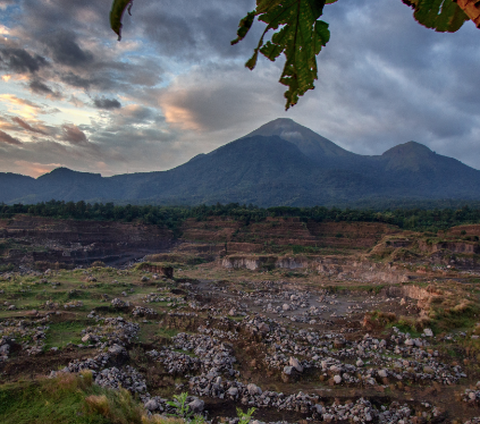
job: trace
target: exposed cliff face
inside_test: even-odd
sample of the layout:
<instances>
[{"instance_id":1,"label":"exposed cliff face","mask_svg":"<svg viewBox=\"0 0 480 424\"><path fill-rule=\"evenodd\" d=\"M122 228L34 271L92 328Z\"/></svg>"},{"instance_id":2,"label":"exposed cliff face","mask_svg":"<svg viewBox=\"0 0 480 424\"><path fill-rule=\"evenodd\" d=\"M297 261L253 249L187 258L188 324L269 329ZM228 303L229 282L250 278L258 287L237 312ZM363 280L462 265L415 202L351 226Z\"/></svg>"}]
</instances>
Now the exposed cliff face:
<instances>
[{"instance_id":1,"label":"exposed cliff face","mask_svg":"<svg viewBox=\"0 0 480 424\"><path fill-rule=\"evenodd\" d=\"M223 258L222 265L227 268L266 269L312 269L329 278L344 280L399 282L408 281L413 275L391 265L398 262L429 263L476 268L480 262L480 246L476 238L476 233L480 234L480 226L465 226L459 231L452 229L443 239L435 238L428 239L417 233L405 232L384 224L366 223L304 222L294 218L269 218L261 222L246 223L227 218L210 218L205 221L187 220L182 226L183 238L176 241L171 231L156 226L133 223L63 220L18 215L11 219L0 220L0 264L31 264L38 262L72 264L89 264L97 260L110 264L118 264L141 258L147 254L167 252L174 248L178 253L198 256L207 261ZM392 263L373 263L366 256L361 260L351 258L368 251L372 256ZM342 253L351 255L347 261L343 255L333 259L324 255L332 249L341 249Z\"/></svg>"},{"instance_id":2,"label":"exposed cliff face","mask_svg":"<svg viewBox=\"0 0 480 424\"><path fill-rule=\"evenodd\" d=\"M3 252L2 263L28 263L41 262L73 264L88 264L97 260L113 264L125 262L142 257L148 253L164 251L174 246L175 242L171 231L153 226L138 224L115 222L59 220L18 215L12 219L0 220L0 239L3 243Z\"/></svg>"},{"instance_id":3,"label":"exposed cliff face","mask_svg":"<svg viewBox=\"0 0 480 424\"><path fill-rule=\"evenodd\" d=\"M439 251L443 251L447 250L453 253L468 254L480 254L480 246L478 242L462 241L449 241L433 243L428 243L424 240L419 240L419 247L422 252L435 253Z\"/></svg>"},{"instance_id":4,"label":"exposed cliff face","mask_svg":"<svg viewBox=\"0 0 480 424\"><path fill-rule=\"evenodd\" d=\"M336 257L308 256L285 256L279 257L272 255L232 255L223 258L221 262L223 267L230 269L247 269L251 270L272 269L310 269L318 272L318 274L330 279L347 281L349 280L384 283L397 283L406 282L416 277L415 273L409 272L402 268L386 264L373 264L368 261L353 261L343 258Z\"/></svg>"},{"instance_id":5,"label":"exposed cliff face","mask_svg":"<svg viewBox=\"0 0 480 424\"><path fill-rule=\"evenodd\" d=\"M394 234L399 231L380 223L340 223L332 222L318 223L311 221L306 223L297 218L268 218L262 222L252 222L247 224L226 218L211 218L205 221L186 220L182 227L182 239L187 242L195 241L201 245L207 243L221 245L224 249L224 254L257 253L278 253L288 246L300 246L310 248L320 248L324 247L346 249L368 249L376 245L381 238L387 234Z\"/></svg>"},{"instance_id":6,"label":"exposed cliff face","mask_svg":"<svg viewBox=\"0 0 480 424\"><path fill-rule=\"evenodd\" d=\"M394 283L406 282L413 278L414 274L393 265L372 263L369 261L345 261L339 262L338 260L325 258L327 259L321 259L316 269L321 274L332 279L341 280L351 280L371 282Z\"/></svg>"},{"instance_id":7,"label":"exposed cliff face","mask_svg":"<svg viewBox=\"0 0 480 424\"><path fill-rule=\"evenodd\" d=\"M248 256L231 255L223 258L221 262L223 267L230 269L247 269L251 270L268 269L280 268L281 269L296 269L307 268L311 265L312 261L302 257L279 257L270 255Z\"/></svg>"}]
</instances>

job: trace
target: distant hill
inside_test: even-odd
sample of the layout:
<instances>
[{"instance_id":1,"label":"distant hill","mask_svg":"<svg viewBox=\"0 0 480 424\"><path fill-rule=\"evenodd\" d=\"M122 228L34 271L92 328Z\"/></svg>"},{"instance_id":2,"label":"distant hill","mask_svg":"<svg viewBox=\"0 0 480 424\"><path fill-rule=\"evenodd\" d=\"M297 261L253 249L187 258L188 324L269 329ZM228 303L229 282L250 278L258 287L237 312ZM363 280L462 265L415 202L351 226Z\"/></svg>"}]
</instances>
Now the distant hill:
<instances>
[{"instance_id":1,"label":"distant hill","mask_svg":"<svg viewBox=\"0 0 480 424\"><path fill-rule=\"evenodd\" d=\"M210 153L198 155L186 163L168 171L128 174L109 177L59 168L36 179L9 173L0 173L0 203L34 203L51 200L102 202L183 205L222 203L251 203L262 207L282 205L291 206L343 206L384 202L455 200L480 200L480 172L452 158L436 154L424 145L412 141L395 147L379 156L363 156L345 150L323 137L289 119L277 119L241 138L225 145Z\"/></svg>"}]
</instances>

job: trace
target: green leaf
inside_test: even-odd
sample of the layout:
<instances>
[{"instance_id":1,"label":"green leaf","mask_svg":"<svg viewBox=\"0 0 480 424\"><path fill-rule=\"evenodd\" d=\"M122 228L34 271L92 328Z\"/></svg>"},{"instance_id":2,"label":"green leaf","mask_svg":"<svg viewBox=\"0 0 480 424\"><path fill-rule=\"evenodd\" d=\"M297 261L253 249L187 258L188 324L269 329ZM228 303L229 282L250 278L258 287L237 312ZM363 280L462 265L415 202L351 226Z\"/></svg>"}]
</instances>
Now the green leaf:
<instances>
[{"instance_id":1,"label":"green leaf","mask_svg":"<svg viewBox=\"0 0 480 424\"><path fill-rule=\"evenodd\" d=\"M133 2L133 0L114 0L111 7L110 16L110 24L111 28L118 36L119 42L121 38L121 33L122 23L121 23L123 15L126 9L130 12Z\"/></svg>"},{"instance_id":2,"label":"green leaf","mask_svg":"<svg viewBox=\"0 0 480 424\"><path fill-rule=\"evenodd\" d=\"M429 28L431 28L439 32L455 32L462 26L465 21L470 20L464 12L453 0L401 0L406 4L410 6L414 9L414 18L421 24Z\"/></svg>"},{"instance_id":3,"label":"green leaf","mask_svg":"<svg viewBox=\"0 0 480 424\"><path fill-rule=\"evenodd\" d=\"M327 43L330 36L328 24L317 19L322 15L324 6L327 2L323 0L257 0L257 9L250 13L258 16L258 20L268 24L260 39L252 57L247 61L246 66L251 69L255 67L259 52L270 60L274 61L283 53L286 60L279 82L289 87L285 93L286 103L286 110L296 104L299 97L309 90L314 88L314 81L318 78L316 56ZM273 33L269 41L264 42L265 34L272 29ZM252 18L248 15L240 22L239 29L245 27L243 21ZM248 21L248 30L251 26L250 20ZM327 3L332 3L337 0L331 0Z\"/></svg>"},{"instance_id":4,"label":"green leaf","mask_svg":"<svg viewBox=\"0 0 480 424\"><path fill-rule=\"evenodd\" d=\"M246 36L252 25L254 21L256 13L253 11L251 12L250 12L240 21L239 26L237 32L237 38L231 42L232 45L236 44L240 41Z\"/></svg>"}]
</instances>

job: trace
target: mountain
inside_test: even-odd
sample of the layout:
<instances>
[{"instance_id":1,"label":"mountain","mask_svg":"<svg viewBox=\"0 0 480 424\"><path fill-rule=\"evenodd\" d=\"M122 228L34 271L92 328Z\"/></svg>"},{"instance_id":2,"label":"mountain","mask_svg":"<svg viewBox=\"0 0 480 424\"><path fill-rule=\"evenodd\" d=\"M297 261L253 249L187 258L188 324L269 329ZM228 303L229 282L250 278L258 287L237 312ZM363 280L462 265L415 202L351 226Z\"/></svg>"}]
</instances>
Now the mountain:
<instances>
[{"instance_id":1,"label":"mountain","mask_svg":"<svg viewBox=\"0 0 480 424\"><path fill-rule=\"evenodd\" d=\"M9 173L0 173L0 203L34 203L51 200L102 202L185 205L239 202L261 206L287 205L296 206L353 206L357 204L367 205L372 202L397 203L404 201L458 200L480 200L480 172L454 159L437 154L424 145L412 141L395 147L378 156L363 156L345 150L323 137L289 119L278 119L264 125L256 130L207 154L200 154L184 164L167 171L118 175L104 178L100 175L59 168L36 179Z\"/></svg>"},{"instance_id":2,"label":"mountain","mask_svg":"<svg viewBox=\"0 0 480 424\"><path fill-rule=\"evenodd\" d=\"M290 119L280 118L266 124L242 138L248 138L256 136L270 137L277 136L295 145L303 154L319 163L331 168L333 164L342 164L350 161L358 155L341 148L332 142L309 129L299 124Z\"/></svg>"}]
</instances>

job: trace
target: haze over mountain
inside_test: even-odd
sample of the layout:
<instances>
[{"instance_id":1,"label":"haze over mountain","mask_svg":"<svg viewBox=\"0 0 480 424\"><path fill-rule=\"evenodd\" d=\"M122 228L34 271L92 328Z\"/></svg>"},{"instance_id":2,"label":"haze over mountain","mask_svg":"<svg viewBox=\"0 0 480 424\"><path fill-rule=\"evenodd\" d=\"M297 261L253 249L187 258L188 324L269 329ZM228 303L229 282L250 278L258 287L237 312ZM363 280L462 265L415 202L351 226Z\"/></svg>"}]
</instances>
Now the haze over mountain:
<instances>
[{"instance_id":1,"label":"haze over mountain","mask_svg":"<svg viewBox=\"0 0 480 424\"><path fill-rule=\"evenodd\" d=\"M353 205L370 201L433 200L447 199L480 200L480 172L455 159L436 154L423 145L412 141L397 146L378 156L363 156L345 150L323 137L289 119L278 119L264 125L256 130L207 154L201 154L182 165L167 171L118 175L104 178L99 174L85 173L59 168L36 179L9 173L0 173L0 201L6 203L33 203L52 200L101 202L191 205L234 202L264 206L289 205L293 206L336 205Z\"/></svg>"}]
</instances>

